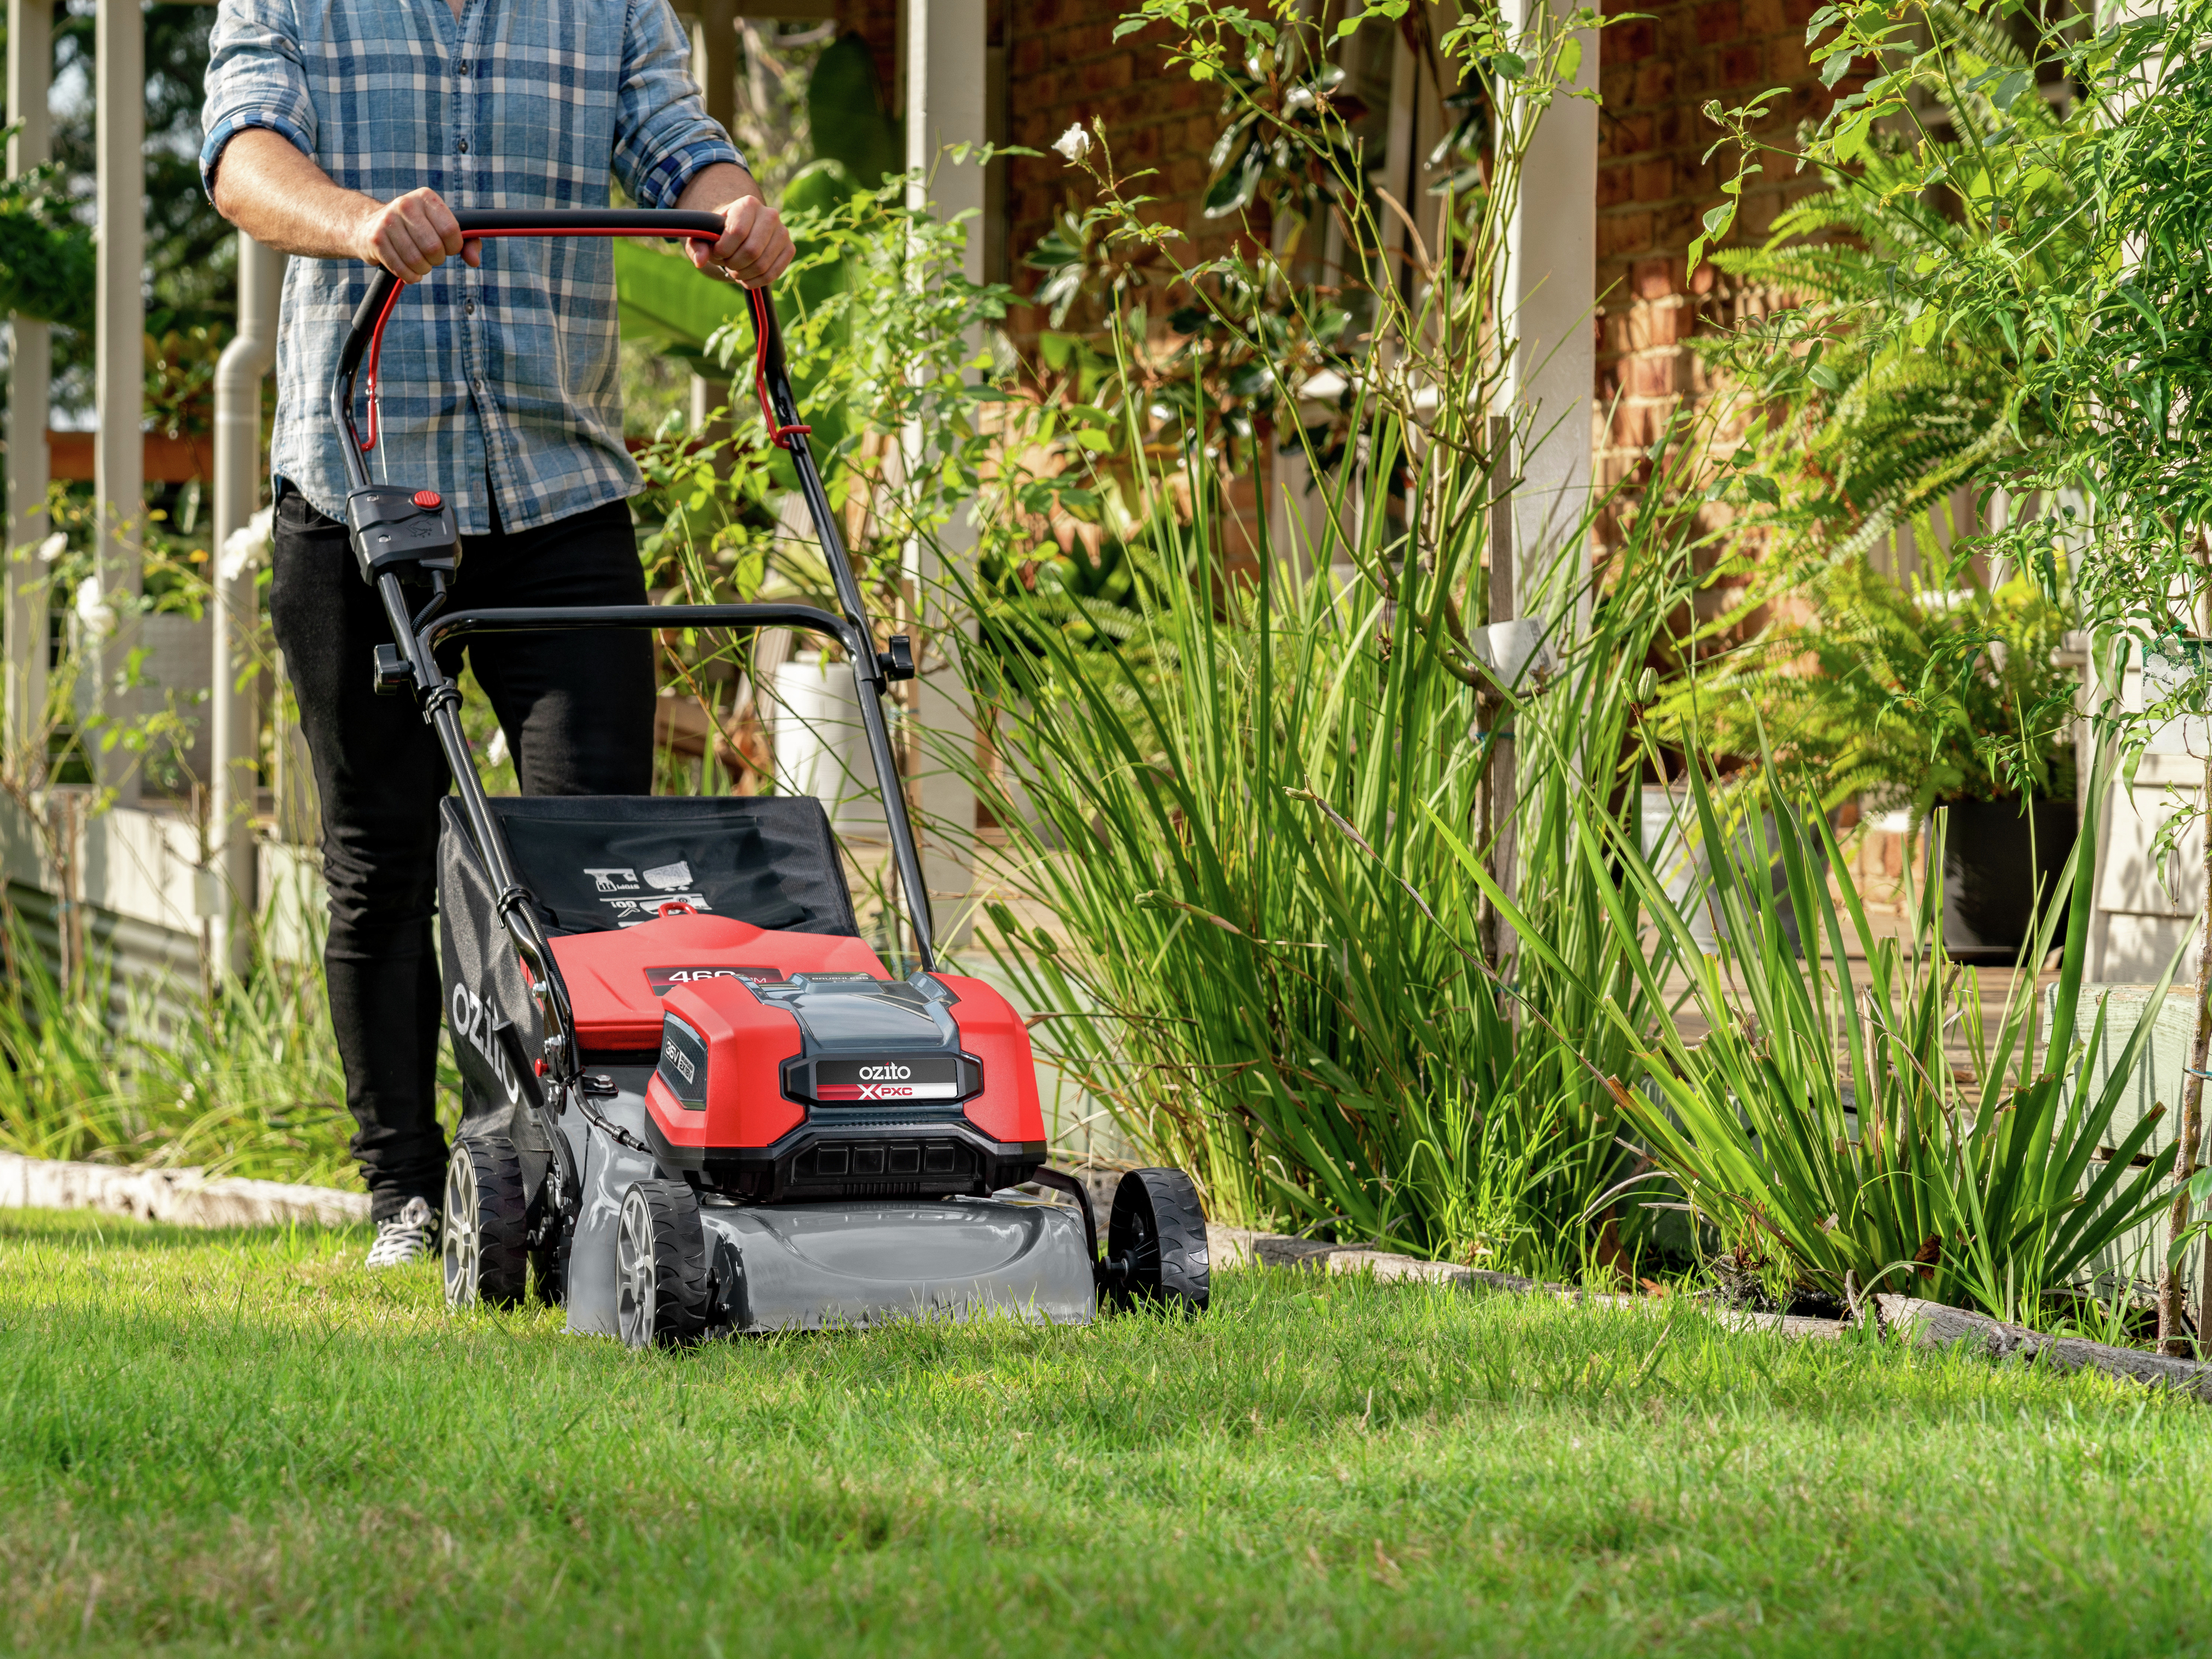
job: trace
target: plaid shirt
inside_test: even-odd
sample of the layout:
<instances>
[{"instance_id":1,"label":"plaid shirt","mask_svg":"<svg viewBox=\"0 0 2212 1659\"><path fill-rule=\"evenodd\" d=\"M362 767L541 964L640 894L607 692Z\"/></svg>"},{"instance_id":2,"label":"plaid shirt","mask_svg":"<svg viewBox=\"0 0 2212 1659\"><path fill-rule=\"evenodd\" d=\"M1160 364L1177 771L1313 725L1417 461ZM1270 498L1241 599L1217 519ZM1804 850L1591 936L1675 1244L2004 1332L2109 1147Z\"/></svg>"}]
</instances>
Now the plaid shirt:
<instances>
[{"instance_id":1,"label":"plaid shirt","mask_svg":"<svg viewBox=\"0 0 2212 1659\"><path fill-rule=\"evenodd\" d=\"M273 129L319 163L337 184L384 201L428 185L455 209L605 207L611 172L640 205L672 208L690 178L712 162L740 161L724 131L705 115L683 33L667 0L468 0L458 21L445 0L221 0L206 83L201 174L210 191L224 144L248 126ZM605 239L515 239L485 241L480 270L452 258L400 297L384 337L380 380L380 433L369 469L380 481L436 488L454 503L465 534L489 532L489 477L507 530L537 526L637 492L642 478L623 448L612 244ZM370 267L355 261L292 258L284 279L272 468L324 513L342 519L347 488L338 434L329 427L326 396L349 321L368 285Z\"/></svg>"}]
</instances>

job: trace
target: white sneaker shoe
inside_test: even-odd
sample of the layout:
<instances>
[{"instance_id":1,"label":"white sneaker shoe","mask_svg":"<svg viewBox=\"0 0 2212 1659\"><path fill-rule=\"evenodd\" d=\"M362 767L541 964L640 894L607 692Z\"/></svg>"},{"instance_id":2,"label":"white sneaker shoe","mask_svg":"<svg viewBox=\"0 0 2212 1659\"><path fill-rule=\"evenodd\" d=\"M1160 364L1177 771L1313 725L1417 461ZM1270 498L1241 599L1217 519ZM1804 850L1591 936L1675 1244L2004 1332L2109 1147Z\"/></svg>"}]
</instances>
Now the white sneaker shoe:
<instances>
[{"instance_id":1,"label":"white sneaker shoe","mask_svg":"<svg viewBox=\"0 0 2212 1659\"><path fill-rule=\"evenodd\" d=\"M377 1237L363 1264L371 1269L400 1266L429 1255L435 1249L440 1222L422 1197L410 1198L399 1213L377 1224Z\"/></svg>"}]
</instances>

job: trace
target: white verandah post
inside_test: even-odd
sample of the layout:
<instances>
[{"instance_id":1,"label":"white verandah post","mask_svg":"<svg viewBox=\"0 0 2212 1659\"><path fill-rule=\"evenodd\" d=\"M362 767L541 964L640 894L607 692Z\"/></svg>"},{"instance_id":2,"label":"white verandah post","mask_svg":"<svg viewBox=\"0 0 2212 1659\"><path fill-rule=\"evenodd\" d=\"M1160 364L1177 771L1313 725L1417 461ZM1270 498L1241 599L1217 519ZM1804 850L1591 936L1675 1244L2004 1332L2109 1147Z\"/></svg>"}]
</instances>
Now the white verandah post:
<instances>
[{"instance_id":1,"label":"white verandah post","mask_svg":"<svg viewBox=\"0 0 2212 1659\"><path fill-rule=\"evenodd\" d=\"M46 501L51 468L46 439L51 379L51 326L47 322L16 315L11 320L4 553L0 566L5 579L5 764L21 785L36 788L45 779L44 723L48 661L47 584L36 550L49 532ZM20 128L8 141L7 171L13 177L47 161L51 155L52 8L46 0L8 0L7 119Z\"/></svg>"},{"instance_id":2,"label":"white verandah post","mask_svg":"<svg viewBox=\"0 0 2212 1659\"><path fill-rule=\"evenodd\" d=\"M114 689L137 633L133 611L143 586L143 533L145 511L143 420L144 106L143 18L138 0L100 0L95 22L95 109L97 244L95 386L98 432L95 452L96 568L102 601L112 612L115 623L105 641L88 643L86 672L95 681L78 699L81 714L98 710L113 719L129 719L137 702ZM137 759L120 745L103 751L91 744L94 775L124 805L136 805L141 778Z\"/></svg>"},{"instance_id":3,"label":"white verandah post","mask_svg":"<svg viewBox=\"0 0 2212 1659\"><path fill-rule=\"evenodd\" d=\"M970 781L946 751L972 759L975 731L959 656L973 635L973 620L958 611L951 592L952 571L971 567L978 538L972 520L963 512L939 532L934 546L918 540L908 546L905 574L914 597L919 667L913 711L922 737L916 781L923 870L941 945L957 945L967 937L971 882L969 850L974 832L975 798ZM984 276L986 178L980 163L951 164L944 155L950 145L981 146L987 140L987 21L985 0L905 0L904 34L906 164L928 182L909 185L909 205L919 207L931 202L947 221L969 214L963 274L979 283ZM908 434L909 453L921 434Z\"/></svg>"}]
</instances>

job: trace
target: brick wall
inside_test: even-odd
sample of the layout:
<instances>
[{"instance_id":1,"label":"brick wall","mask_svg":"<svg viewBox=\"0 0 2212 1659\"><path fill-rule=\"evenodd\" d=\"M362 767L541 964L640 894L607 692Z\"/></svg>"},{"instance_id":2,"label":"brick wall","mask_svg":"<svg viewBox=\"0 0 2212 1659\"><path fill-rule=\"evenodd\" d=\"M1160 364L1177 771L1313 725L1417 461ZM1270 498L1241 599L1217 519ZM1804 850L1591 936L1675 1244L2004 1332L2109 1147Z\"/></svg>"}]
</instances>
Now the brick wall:
<instances>
[{"instance_id":1,"label":"brick wall","mask_svg":"<svg viewBox=\"0 0 2212 1659\"><path fill-rule=\"evenodd\" d=\"M1597 434L1599 480L1608 484L1630 471L1681 398L1705 392L1689 338L1730 307L1726 283L1709 264L1691 276L1685 258L1705 210L1723 199L1719 186L1735 165L1732 150L1703 160L1719 130L1699 112L1709 100L1733 108L1767 88L1786 87L1766 130L1786 134L1800 121L1824 112L1830 97L1808 60L1803 28L1818 0L1605 0L1607 14L1643 13L1606 29L1601 37L1600 168L1598 179L1597 282L1601 307L1595 388L1601 410L1611 410L1611 428ZM1761 236L1788 201L1815 186L1771 167L1747 186L1731 243Z\"/></svg>"},{"instance_id":2,"label":"brick wall","mask_svg":"<svg viewBox=\"0 0 2212 1659\"><path fill-rule=\"evenodd\" d=\"M1819 84L1804 46L1804 23L1819 0L1605 0L1607 12L1625 18L1601 35L1600 167L1597 185L1598 406L1613 413L1596 439L1601 483L1623 476L1681 398L1705 392L1688 339L1732 304L1726 284L1709 265L1692 277L1685 271L1686 252L1734 156L1702 157L1718 131L1699 112L1708 100L1733 106L1768 88L1787 87L1769 125L1778 132L1823 111L1831 94ZM1103 117L1120 167L1157 170L1142 189L1159 199L1152 211L1190 239L1176 246L1179 258L1200 261L1224 250L1238 232L1231 221L1206 221L1200 207L1222 94L1168 68L1158 30L1114 40L1120 0L994 0L990 28L1006 64L1006 141L1048 153L1008 163L1006 247L1017 292L1032 292L1037 277L1018 264L1073 195L1078 177L1048 147L1071 124ZM896 104L897 0L840 0L841 21L867 38ZM1760 234L1790 197L1812 185L1771 170L1746 191L1735 240ZM1033 339L1044 318L1024 307L1011 319L1018 338Z\"/></svg>"}]
</instances>

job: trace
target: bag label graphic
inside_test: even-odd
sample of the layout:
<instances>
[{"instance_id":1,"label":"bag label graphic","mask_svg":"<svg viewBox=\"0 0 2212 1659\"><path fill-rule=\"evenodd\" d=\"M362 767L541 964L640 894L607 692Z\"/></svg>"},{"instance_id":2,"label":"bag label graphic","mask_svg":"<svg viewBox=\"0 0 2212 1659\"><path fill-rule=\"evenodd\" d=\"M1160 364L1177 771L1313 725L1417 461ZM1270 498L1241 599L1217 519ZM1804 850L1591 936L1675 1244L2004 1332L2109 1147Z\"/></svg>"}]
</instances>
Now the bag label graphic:
<instances>
[{"instance_id":1,"label":"bag label graphic","mask_svg":"<svg viewBox=\"0 0 2212 1659\"><path fill-rule=\"evenodd\" d=\"M657 919L662 905L673 902L685 902L696 911L711 913L714 908L702 892L695 890L695 875L687 860L680 859L642 870L629 866L581 866L581 873L590 881L593 893L612 911L616 926L625 928Z\"/></svg>"},{"instance_id":2,"label":"bag label graphic","mask_svg":"<svg viewBox=\"0 0 2212 1659\"><path fill-rule=\"evenodd\" d=\"M815 1064L814 1097L823 1103L896 1103L956 1099L959 1094L957 1060L950 1054L910 1058L876 1057L862 1060L821 1060Z\"/></svg>"}]
</instances>

